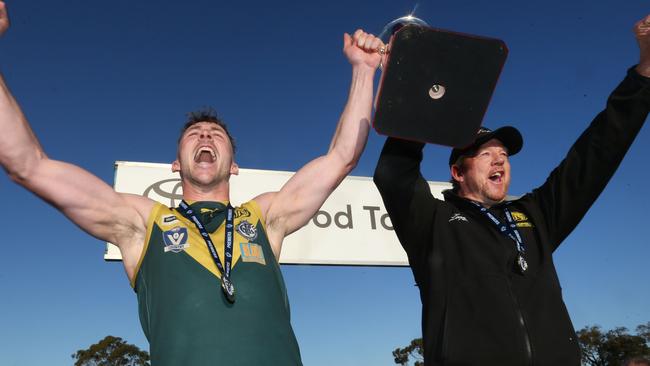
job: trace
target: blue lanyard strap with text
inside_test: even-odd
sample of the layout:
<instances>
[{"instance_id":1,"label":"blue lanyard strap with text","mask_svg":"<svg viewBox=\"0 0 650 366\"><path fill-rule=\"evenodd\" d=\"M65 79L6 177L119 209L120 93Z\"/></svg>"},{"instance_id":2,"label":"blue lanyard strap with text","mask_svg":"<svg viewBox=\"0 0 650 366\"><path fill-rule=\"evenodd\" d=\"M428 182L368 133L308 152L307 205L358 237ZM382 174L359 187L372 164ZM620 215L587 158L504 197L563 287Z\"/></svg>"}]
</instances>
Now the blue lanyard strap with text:
<instances>
[{"instance_id":1,"label":"blue lanyard strap with text","mask_svg":"<svg viewBox=\"0 0 650 366\"><path fill-rule=\"evenodd\" d=\"M507 207L503 208L506 217L507 225L503 223L485 207L478 203L470 200L470 202L474 205L496 226L500 233L509 237L515 242L518 254L517 263L521 272L524 273L528 266L525 260L524 255L526 250L521 236L517 228L511 213Z\"/></svg>"},{"instance_id":2,"label":"blue lanyard strap with text","mask_svg":"<svg viewBox=\"0 0 650 366\"><path fill-rule=\"evenodd\" d=\"M232 263L234 224L234 208L228 203L226 214L224 249L225 260L223 266L220 260L218 253L204 225L191 207L183 199L179 205L179 212L185 217L194 223L206 243L215 264L222 275L222 286L230 302L234 302L234 289L230 281L230 275Z\"/></svg>"}]
</instances>

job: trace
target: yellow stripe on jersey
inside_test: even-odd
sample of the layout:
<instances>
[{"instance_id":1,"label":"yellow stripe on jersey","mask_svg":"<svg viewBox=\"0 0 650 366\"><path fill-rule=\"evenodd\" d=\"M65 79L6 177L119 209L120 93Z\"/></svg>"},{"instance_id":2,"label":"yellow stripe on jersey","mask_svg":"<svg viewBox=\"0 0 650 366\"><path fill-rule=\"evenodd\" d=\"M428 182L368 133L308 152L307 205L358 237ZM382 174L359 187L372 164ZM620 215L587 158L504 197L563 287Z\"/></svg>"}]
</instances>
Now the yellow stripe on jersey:
<instances>
[{"instance_id":1,"label":"yellow stripe on jersey","mask_svg":"<svg viewBox=\"0 0 650 366\"><path fill-rule=\"evenodd\" d=\"M188 229L190 246L184 251L189 255L216 276L221 279L221 274L216 265L204 240L192 222L188 220L179 213L179 218ZM222 265L224 265L225 251L224 239L225 237L225 220L217 230L209 235L216 249ZM241 239L235 231L233 246L233 252L232 268L233 270L239 259L241 252L236 243ZM237 219L233 224L237 225Z\"/></svg>"},{"instance_id":2,"label":"yellow stripe on jersey","mask_svg":"<svg viewBox=\"0 0 650 366\"><path fill-rule=\"evenodd\" d=\"M216 265L204 240L193 223L178 212L156 202L150 214L147 225L147 233L142 252L130 286L135 287L137 275L147 250L153 229L157 226L164 232L175 227L183 227L187 228L189 247L183 249L187 254L217 277L221 279L221 274ZM261 223L265 231L265 224L261 217L261 210L255 201L250 201L236 208L234 223L235 227L242 221L248 220L254 227ZM210 234L222 264L224 264L224 252L225 220L217 230ZM242 244L246 244L250 241L241 235L238 231L234 230L232 271L241 258ZM263 258L255 262L266 264ZM163 245L161 242L161 251Z\"/></svg>"},{"instance_id":3,"label":"yellow stripe on jersey","mask_svg":"<svg viewBox=\"0 0 650 366\"><path fill-rule=\"evenodd\" d=\"M155 220L157 219L160 214L161 210L168 209L167 207L157 202L155 202L154 206L151 211L148 218L147 223L147 230L141 254L135 269L133 277L130 282L131 287L135 289L135 285L139 270L141 266L147 251L154 225Z\"/></svg>"}]
</instances>

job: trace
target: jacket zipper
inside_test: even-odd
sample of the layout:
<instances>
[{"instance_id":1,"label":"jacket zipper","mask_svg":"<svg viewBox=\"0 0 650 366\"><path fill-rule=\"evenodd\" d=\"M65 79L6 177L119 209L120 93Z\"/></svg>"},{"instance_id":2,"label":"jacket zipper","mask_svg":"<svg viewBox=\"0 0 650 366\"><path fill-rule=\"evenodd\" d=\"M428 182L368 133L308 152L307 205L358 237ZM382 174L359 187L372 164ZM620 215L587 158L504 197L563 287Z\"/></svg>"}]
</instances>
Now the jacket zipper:
<instances>
[{"instance_id":1,"label":"jacket zipper","mask_svg":"<svg viewBox=\"0 0 650 366\"><path fill-rule=\"evenodd\" d=\"M525 349L526 361L526 365L533 366L532 352L532 348L526 324L518 302L512 291L511 284L508 280L508 287L511 298L515 306L516 315L524 337Z\"/></svg>"}]
</instances>

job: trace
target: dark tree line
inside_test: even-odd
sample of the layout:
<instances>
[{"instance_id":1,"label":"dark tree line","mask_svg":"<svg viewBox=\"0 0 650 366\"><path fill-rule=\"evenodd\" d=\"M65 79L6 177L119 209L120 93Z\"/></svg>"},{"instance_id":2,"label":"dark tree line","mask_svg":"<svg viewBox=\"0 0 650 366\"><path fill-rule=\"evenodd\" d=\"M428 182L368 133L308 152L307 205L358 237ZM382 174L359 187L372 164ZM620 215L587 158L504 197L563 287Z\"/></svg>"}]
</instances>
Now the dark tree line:
<instances>
[{"instance_id":1,"label":"dark tree line","mask_svg":"<svg viewBox=\"0 0 650 366\"><path fill-rule=\"evenodd\" d=\"M633 359L644 360L650 360L650 322L637 326L635 334L630 334L627 328L621 326L605 332L598 326L586 326L576 332L582 356L582 364L588 366L628 366L625 362ZM75 361L74 366L150 366L150 360L148 352L141 350L136 346L128 343L120 338L109 335L87 349L77 351L71 356ZM396 349L392 352L395 364L406 366L411 362L415 366L424 366L422 337L411 341L408 346ZM638 363L632 365L642 365Z\"/></svg>"},{"instance_id":2,"label":"dark tree line","mask_svg":"<svg viewBox=\"0 0 650 366\"><path fill-rule=\"evenodd\" d=\"M582 363L586 366L627 366L625 362L633 359L644 360L650 360L650 322L637 326L635 334L630 334L627 328L620 327L604 332L600 326L586 326L576 332L582 356ZM409 345L403 348L397 348L392 353L396 364L405 366L412 362L416 366L423 366L423 347L422 338L418 338L411 341Z\"/></svg>"}]
</instances>

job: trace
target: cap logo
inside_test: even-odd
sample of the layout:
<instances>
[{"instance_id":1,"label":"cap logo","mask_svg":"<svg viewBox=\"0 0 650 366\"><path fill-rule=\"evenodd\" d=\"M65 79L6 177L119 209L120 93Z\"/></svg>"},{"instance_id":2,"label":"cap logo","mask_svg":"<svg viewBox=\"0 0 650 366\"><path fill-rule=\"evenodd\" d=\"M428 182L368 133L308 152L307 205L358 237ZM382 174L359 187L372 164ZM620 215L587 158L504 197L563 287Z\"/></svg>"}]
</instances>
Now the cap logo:
<instances>
[{"instance_id":1,"label":"cap logo","mask_svg":"<svg viewBox=\"0 0 650 366\"><path fill-rule=\"evenodd\" d=\"M477 132L477 134L486 133L488 133L493 132L488 128L482 127L481 126Z\"/></svg>"}]
</instances>

